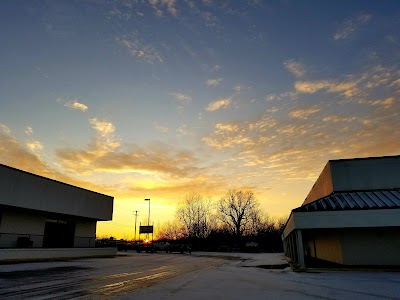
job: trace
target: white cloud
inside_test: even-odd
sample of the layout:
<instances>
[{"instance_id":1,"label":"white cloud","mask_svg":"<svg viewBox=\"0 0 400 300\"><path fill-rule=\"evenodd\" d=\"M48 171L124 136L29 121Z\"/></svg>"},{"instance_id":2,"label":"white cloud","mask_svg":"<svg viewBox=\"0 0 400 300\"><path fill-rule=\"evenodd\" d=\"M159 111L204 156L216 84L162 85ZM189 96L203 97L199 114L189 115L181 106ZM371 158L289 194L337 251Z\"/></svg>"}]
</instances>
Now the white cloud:
<instances>
[{"instance_id":1,"label":"white cloud","mask_svg":"<svg viewBox=\"0 0 400 300\"><path fill-rule=\"evenodd\" d=\"M0 132L3 133L8 134L10 133L10 129L5 125L0 123Z\"/></svg>"},{"instance_id":2,"label":"white cloud","mask_svg":"<svg viewBox=\"0 0 400 300\"><path fill-rule=\"evenodd\" d=\"M212 79L209 79L206 81L206 85L210 87L213 86L211 87L215 87L217 86L221 83L223 79L221 78L216 78Z\"/></svg>"},{"instance_id":3,"label":"white cloud","mask_svg":"<svg viewBox=\"0 0 400 300\"><path fill-rule=\"evenodd\" d=\"M223 98L216 100L208 104L208 105L206 108L207 111L214 111L219 109L228 107L231 103L232 102L230 98Z\"/></svg>"},{"instance_id":4,"label":"white cloud","mask_svg":"<svg viewBox=\"0 0 400 300\"><path fill-rule=\"evenodd\" d=\"M400 79L398 79L394 81L389 85L392 87L400 87Z\"/></svg>"},{"instance_id":5,"label":"white cloud","mask_svg":"<svg viewBox=\"0 0 400 300\"><path fill-rule=\"evenodd\" d=\"M203 18L206 26L209 27L213 27L217 25L217 17L213 14L209 12L204 12L202 15Z\"/></svg>"},{"instance_id":6,"label":"white cloud","mask_svg":"<svg viewBox=\"0 0 400 300\"><path fill-rule=\"evenodd\" d=\"M241 84L236 84L233 89L236 93L238 93L250 90L251 88L250 86L246 86Z\"/></svg>"},{"instance_id":7,"label":"white cloud","mask_svg":"<svg viewBox=\"0 0 400 300\"><path fill-rule=\"evenodd\" d=\"M89 121L93 129L94 129L103 137L109 136L115 132L115 128L113 124L110 122L98 120L97 118L93 118L89 120Z\"/></svg>"},{"instance_id":8,"label":"white cloud","mask_svg":"<svg viewBox=\"0 0 400 300\"><path fill-rule=\"evenodd\" d=\"M184 93L176 92L172 92L174 93L169 93L169 95L174 96L176 100L183 104L188 103L190 103L192 99L191 96L183 94Z\"/></svg>"},{"instance_id":9,"label":"white cloud","mask_svg":"<svg viewBox=\"0 0 400 300\"><path fill-rule=\"evenodd\" d=\"M266 100L269 101L275 101L288 100L292 100L296 98L297 97L297 93L296 92L288 91L289 92L285 92L278 94L271 94L267 96L266 95Z\"/></svg>"},{"instance_id":10,"label":"white cloud","mask_svg":"<svg viewBox=\"0 0 400 300\"><path fill-rule=\"evenodd\" d=\"M33 152L39 151L43 149L43 145L38 141L30 141L32 142L27 142L26 144L27 148Z\"/></svg>"},{"instance_id":11,"label":"white cloud","mask_svg":"<svg viewBox=\"0 0 400 300\"><path fill-rule=\"evenodd\" d=\"M306 73L304 65L302 63L298 62L293 59L290 59L284 62L284 64L285 68L296 77L301 77Z\"/></svg>"},{"instance_id":12,"label":"white cloud","mask_svg":"<svg viewBox=\"0 0 400 300\"><path fill-rule=\"evenodd\" d=\"M111 122L105 121L100 120L96 118L89 119L89 121L93 129L97 130L98 136L95 140L93 147L100 153L106 153L114 150L120 147L121 143L114 135L115 130L115 126Z\"/></svg>"},{"instance_id":13,"label":"white cloud","mask_svg":"<svg viewBox=\"0 0 400 300\"><path fill-rule=\"evenodd\" d=\"M223 66L221 66L217 64L213 66L212 65L211 70L215 72L219 71L222 67Z\"/></svg>"},{"instance_id":14,"label":"white cloud","mask_svg":"<svg viewBox=\"0 0 400 300\"><path fill-rule=\"evenodd\" d=\"M162 133L167 133L169 132L169 128L164 126L162 126L157 123L154 124L154 125L157 131L161 132Z\"/></svg>"},{"instance_id":15,"label":"white cloud","mask_svg":"<svg viewBox=\"0 0 400 300\"><path fill-rule=\"evenodd\" d=\"M33 128L31 126L27 126L24 131L27 135L29 135L33 134Z\"/></svg>"},{"instance_id":16,"label":"white cloud","mask_svg":"<svg viewBox=\"0 0 400 300\"><path fill-rule=\"evenodd\" d=\"M116 37L116 42L121 46L127 49L129 54L134 57L147 63L153 64L156 63L163 63L163 59L156 49L151 45L143 41L139 38L137 33L134 33L129 36Z\"/></svg>"},{"instance_id":17,"label":"white cloud","mask_svg":"<svg viewBox=\"0 0 400 300\"><path fill-rule=\"evenodd\" d=\"M164 12L163 9L166 9L171 15L176 16L177 14L176 4L176 0L148 0L148 1L155 11L157 16L159 16L163 15Z\"/></svg>"},{"instance_id":18,"label":"white cloud","mask_svg":"<svg viewBox=\"0 0 400 300\"><path fill-rule=\"evenodd\" d=\"M178 136L182 136L190 134L190 132L188 126L185 124L184 124L178 128L177 129L176 131Z\"/></svg>"},{"instance_id":19,"label":"white cloud","mask_svg":"<svg viewBox=\"0 0 400 300\"><path fill-rule=\"evenodd\" d=\"M347 39L363 25L367 23L368 23L372 16L368 14L360 14L354 18L350 19L344 21L333 37L335 41L336 40Z\"/></svg>"},{"instance_id":20,"label":"white cloud","mask_svg":"<svg viewBox=\"0 0 400 300\"><path fill-rule=\"evenodd\" d=\"M88 111L88 106L82 103L77 100L69 100L63 105L65 106L74 109L79 110L85 112L87 109Z\"/></svg>"}]
</instances>

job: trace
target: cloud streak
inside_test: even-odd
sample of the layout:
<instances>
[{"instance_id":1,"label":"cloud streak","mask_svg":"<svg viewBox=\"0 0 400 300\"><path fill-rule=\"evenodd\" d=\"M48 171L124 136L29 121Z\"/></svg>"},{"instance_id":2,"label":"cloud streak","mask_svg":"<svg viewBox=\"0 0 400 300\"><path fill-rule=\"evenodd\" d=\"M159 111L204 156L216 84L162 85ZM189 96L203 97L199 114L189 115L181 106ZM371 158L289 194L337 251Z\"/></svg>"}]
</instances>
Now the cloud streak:
<instances>
[{"instance_id":1,"label":"cloud streak","mask_svg":"<svg viewBox=\"0 0 400 300\"><path fill-rule=\"evenodd\" d=\"M79 110L84 112L88 110L88 106L83 103L82 103L77 100L69 100L63 105L72 109Z\"/></svg>"},{"instance_id":2,"label":"cloud streak","mask_svg":"<svg viewBox=\"0 0 400 300\"><path fill-rule=\"evenodd\" d=\"M87 111L88 110L88 106L81 101L77 99L65 99L59 98L58 97L57 102L62 104L66 107L71 108L69 109L79 110L83 112Z\"/></svg>"},{"instance_id":3,"label":"cloud streak","mask_svg":"<svg viewBox=\"0 0 400 300\"><path fill-rule=\"evenodd\" d=\"M370 14L360 14L355 17L354 18L345 20L333 36L334 40L341 40L349 38L352 35L362 26L368 23L372 17Z\"/></svg>"},{"instance_id":4,"label":"cloud streak","mask_svg":"<svg viewBox=\"0 0 400 300\"><path fill-rule=\"evenodd\" d=\"M223 98L210 102L206 108L207 111L212 112L221 109L226 108L230 106L232 102L231 98Z\"/></svg>"},{"instance_id":5,"label":"cloud streak","mask_svg":"<svg viewBox=\"0 0 400 300\"><path fill-rule=\"evenodd\" d=\"M357 86L357 82L350 81L346 82L338 82L332 81L325 80L321 81L295 81L295 88L296 92L309 94L313 94L319 91L324 90L330 93L339 93L346 96L350 97L358 92Z\"/></svg>"},{"instance_id":6,"label":"cloud streak","mask_svg":"<svg viewBox=\"0 0 400 300\"><path fill-rule=\"evenodd\" d=\"M161 16L165 13L163 12L166 11L173 16L176 16L178 12L176 6L176 0L148 0L149 3L153 8L154 9L157 16Z\"/></svg>"},{"instance_id":7,"label":"cloud streak","mask_svg":"<svg viewBox=\"0 0 400 300\"><path fill-rule=\"evenodd\" d=\"M212 79L208 79L206 82L206 85L210 87L215 87L219 85L222 81L224 79L220 78L216 78Z\"/></svg>"},{"instance_id":8,"label":"cloud streak","mask_svg":"<svg viewBox=\"0 0 400 300\"><path fill-rule=\"evenodd\" d=\"M33 128L31 126L27 126L24 131L27 135L32 135L33 133Z\"/></svg>"},{"instance_id":9,"label":"cloud streak","mask_svg":"<svg viewBox=\"0 0 400 300\"><path fill-rule=\"evenodd\" d=\"M163 59L161 55L155 48L155 47L139 38L138 33L132 33L134 34L116 37L115 42L123 48L127 50L130 55L140 61L142 61L150 64L163 63Z\"/></svg>"},{"instance_id":10,"label":"cloud streak","mask_svg":"<svg viewBox=\"0 0 400 300\"><path fill-rule=\"evenodd\" d=\"M186 104L191 102L192 101L192 97L188 95L178 92L173 92L168 95L174 96L173 97L182 104Z\"/></svg>"},{"instance_id":11,"label":"cloud streak","mask_svg":"<svg viewBox=\"0 0 400 300\"><path fill-rule=\"evenodd\" d=\"M306 72L305 67L303 64L293 59L290 59L284 62L284 64L285 68L292 74L297 78L304 76Z\"/></svg>"}]
</instances>

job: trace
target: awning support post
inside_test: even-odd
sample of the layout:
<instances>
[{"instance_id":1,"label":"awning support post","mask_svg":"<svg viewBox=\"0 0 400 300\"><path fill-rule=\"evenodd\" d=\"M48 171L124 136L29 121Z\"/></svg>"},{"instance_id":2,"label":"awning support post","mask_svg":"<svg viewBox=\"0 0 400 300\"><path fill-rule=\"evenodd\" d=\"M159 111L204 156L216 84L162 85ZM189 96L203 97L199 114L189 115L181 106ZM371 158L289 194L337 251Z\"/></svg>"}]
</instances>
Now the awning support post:
<instances>
[{"instance_id":1,"label":"awning support post","mask_svg":"<svg viewBox=\"0 0 400 300\"><path fill-rule=\"evenodd\" d=\"M305 271L306 267L305 266L305 257L303 241L302 235L302 231L300 230L296 230L297 249L297 259L300 269L300 271Z\"/></svg>"}]
</instances>

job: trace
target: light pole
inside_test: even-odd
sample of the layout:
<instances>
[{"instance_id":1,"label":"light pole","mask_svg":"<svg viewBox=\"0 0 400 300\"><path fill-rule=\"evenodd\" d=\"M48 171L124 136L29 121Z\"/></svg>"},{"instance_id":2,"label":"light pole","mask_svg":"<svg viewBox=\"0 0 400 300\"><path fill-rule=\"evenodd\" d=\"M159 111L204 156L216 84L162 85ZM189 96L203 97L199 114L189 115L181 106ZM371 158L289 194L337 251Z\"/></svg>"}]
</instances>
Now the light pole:
<instances>
[{"instance_id":1,"label":"light pole","mask_svg":"<svg viewBox=\"0 0 400 300\"><path fill-rule=\"evenodd\" d=\"M136 232L136 228L137 220L138 211L135 211L135 234L134 239L136 243L137 239L136 236L137 236Z\"/></svg>"},{"instance_id":2,"label":"light pole","mask_svg":"<svg viewBox=\"0 0 400 300\"><path fill-rule=\"evenodd\" d=\"M148 221L148 227L150 224L150 199L148 198L143 200L148 201L149 201L149 206Z\"/></svg>"}]
</instances>

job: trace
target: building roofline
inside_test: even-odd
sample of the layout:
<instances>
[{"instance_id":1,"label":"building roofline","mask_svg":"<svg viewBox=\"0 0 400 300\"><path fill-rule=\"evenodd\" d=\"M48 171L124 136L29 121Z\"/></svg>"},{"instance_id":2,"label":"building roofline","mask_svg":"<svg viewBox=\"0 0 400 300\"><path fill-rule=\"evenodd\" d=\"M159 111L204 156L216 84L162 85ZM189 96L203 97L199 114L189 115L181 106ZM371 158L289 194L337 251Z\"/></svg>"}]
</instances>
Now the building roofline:
<instances>
[{"instance_id":1,"label":"building roofline","mask_svg":"<svg viewBox=\"0 0 400 300\"><path fill-rule=\"evenodd\" d=\"M0 167L4 167L10 169L26 174L44 179L50 181L58 183L82 190L100 195L113 198L114 200L114 197L109 195L104 194L94 191L77 186L60 181L40 175L36 174L26 171L19 169L6 165L0 163Z\"/></svg>"},{"instance_id":2,"label":"building roofline","mask_svg":"<svg viewBox=\"0 0 400 300\"><path fill-rule=\"evenodd\" d=\"M379 159L396 158L400 158L400 155L392 155L390 156L375 156L365 157L353 158L335 159L330 160L327 162L331 162L348 161L367 160L372 159Z\"/></svg>"}]
</instances>

